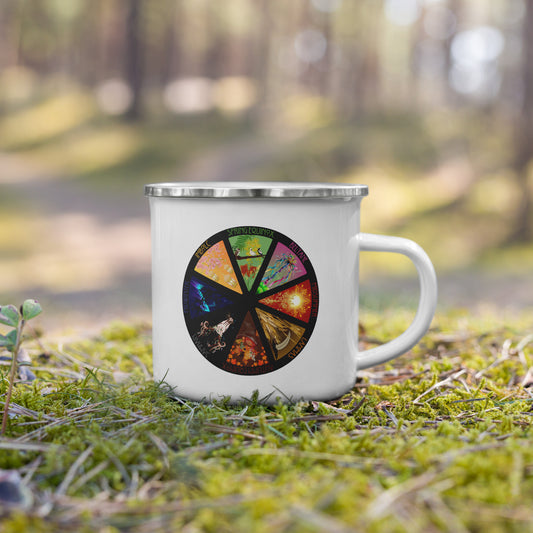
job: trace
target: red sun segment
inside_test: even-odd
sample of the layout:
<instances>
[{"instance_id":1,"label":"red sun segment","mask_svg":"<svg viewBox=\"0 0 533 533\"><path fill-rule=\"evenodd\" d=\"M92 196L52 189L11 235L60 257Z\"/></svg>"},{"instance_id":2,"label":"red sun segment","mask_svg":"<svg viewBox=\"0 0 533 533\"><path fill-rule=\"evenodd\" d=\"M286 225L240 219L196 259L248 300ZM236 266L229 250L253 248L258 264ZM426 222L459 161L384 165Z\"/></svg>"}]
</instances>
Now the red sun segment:
<instances>
[{"instance_id":1,"label":"red sun segment","mask_svg":"<svg viewBox=\"0 0 533 533\"><path fill-rule=\"evenodd\" d=\"M312 298L310 280L306 281L285 290L276 293L259 301L261 303L273 308L298 319L308 322L310 317L312 306Z\"/></svg>"}]
</instances>

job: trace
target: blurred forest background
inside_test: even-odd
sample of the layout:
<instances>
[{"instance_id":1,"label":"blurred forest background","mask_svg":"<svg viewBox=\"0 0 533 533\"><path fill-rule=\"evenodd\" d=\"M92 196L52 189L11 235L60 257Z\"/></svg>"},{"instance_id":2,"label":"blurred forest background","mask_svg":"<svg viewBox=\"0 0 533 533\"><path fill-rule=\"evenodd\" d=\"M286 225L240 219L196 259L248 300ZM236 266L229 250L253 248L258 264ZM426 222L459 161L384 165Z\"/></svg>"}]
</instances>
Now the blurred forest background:
<instances>
[{"instance_id":1,"label":"blurred forest background","mask_svg":"<svg viewBox=\"0 0 533 533\"><path fill-rule=\"evenodd\" d=\"M367 183L371 194L363 202L363 231L405 236L420 242L435 262L439 276L441 305L474 307L489 303L498 310L533 306L533 231L531 162L533 155L533 0L127 0L1 0L0 13L0 304L32 297L41 299L49 317L61 317L63 325L111 317L150 316L150 247L148 203L143 196L143 183L175 180L304 180ZM409 261L380 254L362 256L363 305L416 304L416 278Z\"/></svg>"}]
</instances>

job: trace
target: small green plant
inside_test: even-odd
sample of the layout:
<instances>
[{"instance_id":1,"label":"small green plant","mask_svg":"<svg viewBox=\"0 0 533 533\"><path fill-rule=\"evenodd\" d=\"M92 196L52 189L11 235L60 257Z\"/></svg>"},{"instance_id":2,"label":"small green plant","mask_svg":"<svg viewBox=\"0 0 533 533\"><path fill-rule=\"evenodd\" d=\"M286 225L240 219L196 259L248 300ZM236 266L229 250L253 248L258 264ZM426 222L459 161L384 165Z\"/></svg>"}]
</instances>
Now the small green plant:
<instances>
[{"instance_id":1,"label":"small green plant","mask_svg":"<svg viewBox=\"0 0 533 533\"><path fill-rule=\"evenodd\" d=\"M4 405L4 409L0 434L4 434L7 426L9 406L11 399L15 378L17 370L18 356L22 340L22 335L24 327L27 322L41 313L42 309L40 305L36 300L28 299L21 305L19 310L13 305L8 305L0 306L0 323L8 326L14 328L5 335L0 335L0 347L4 348L12 354L8 382L8 388Z\"/></svg>"}]
</instances>

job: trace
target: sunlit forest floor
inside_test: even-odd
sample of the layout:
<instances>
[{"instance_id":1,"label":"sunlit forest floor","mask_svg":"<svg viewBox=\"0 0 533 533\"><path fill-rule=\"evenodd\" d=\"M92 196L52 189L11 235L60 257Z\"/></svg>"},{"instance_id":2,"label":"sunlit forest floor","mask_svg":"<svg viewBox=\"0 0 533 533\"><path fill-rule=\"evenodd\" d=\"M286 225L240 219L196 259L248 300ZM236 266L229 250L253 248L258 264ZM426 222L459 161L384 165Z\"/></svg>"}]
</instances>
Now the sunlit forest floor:
<instances>
[{"instance_id":1,"label":"sunlit forest floor","mask_svg":"<svg viewBox=\"0 0 533 533\"><path fill-rule=\"evenodd\" d=\"M362 231L404 236L419 242L434 260L439 278L441 307L481 307L521 309L533 305L533 282L530 275L533 245L509 245L520 192L510 169L510 127L493 116L453 113L442 110L421 115L403 114L376 115L340 122L315 100L298 99L258 134L249 117L234 117L217 114L176 118L157 114L137 124L101 117L92 99L82 91L72 90L5 112L0 119L0 170L2 223L0 227L0 290L5 301L38 296L49 309L48 320L88 321L91 316L104 321L112 317L147 317L150 304L150 244L148 202L143 196L144 183L175 180L305 180L367 183L371 193L363 202ZM393 305L414 308L417 299L415 272L409 261L386 254L365 254L362 258L362 305L374 310Z\"/></svg>"},{"instance_id":2,"label":"sunlit forest floor","mask_svg":"<svg viewBox=\"0 0 533 533\"><path fill-rule=\"evenodd\" d=\"M532 314L510 322L472 317L468 312L454 312L437 318L430 332L413 350L391 363L360 373L352 391L330 402L307 401L265 406L251 398L234 407L222 399L205 404L169 397L169 387L152 379L150 326L143 324L112 324L92 337L30 338L24 343L32 366L25 366L25 382L16 385L6 435L0 439L0 528L7 533L26 531L121 531L148 533L163 531L226 532L404 532L529 531L533 516L533 450L531 440L532 335L524 336ZM406 313L370 313L365 322L374 337L383 339L395 337L409 324ZM363 348L375 341L361 337ZM1 380L0 392L6 389L6 380Z\"/></svg>"},{"instance_id":3,"label":"sunlit forest floor","mask_svg":"<svg viewBox=\"0 0 533 533\"><path fill-rule=\"evenodd\" d=\"M508 135L489 126L494 117L449 116L442 112L419 116L374 116L343 124L309 103L291 106L282 124L272 123L258 135L247 119L214 115L185 118L153 117L135 125L101 117L85 93L73 92L6 113L0 119L0 293L4 304L37 297L45 310L24 342L31 365L23 367L31 378L15 387L6 435L1 439L0 474L10 499L0 493L0 529L11 531L244 531L376 531L523 531L531 521L533 455L530 444L532 364L532 245L509 245L519 190L508 168ZM371 195L363 201L363 231L408 236L423 245L436 264L440 287L440 308L429 332L418 345L393 363L360 373L352 391L332 402L301 402L265 407L252 398L235 407L222 400L207 404L169 398L167 386L152 380L150 321L150 238L148 204L142 193L145 182L212 179L325 180L368 183ZM398 336L409 325L417 299L416 278L407 259L362 255L361 348ZM115 316L127 322L108 324Z\"/></svg>"}]
</instances>

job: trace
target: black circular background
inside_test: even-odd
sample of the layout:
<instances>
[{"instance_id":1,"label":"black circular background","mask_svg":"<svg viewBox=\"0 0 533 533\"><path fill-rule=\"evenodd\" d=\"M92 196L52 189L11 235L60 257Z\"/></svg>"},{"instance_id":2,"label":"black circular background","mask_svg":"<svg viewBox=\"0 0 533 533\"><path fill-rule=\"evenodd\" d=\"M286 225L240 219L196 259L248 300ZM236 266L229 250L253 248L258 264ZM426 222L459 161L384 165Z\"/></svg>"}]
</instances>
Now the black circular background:
<instances>
[{"instance_id":1,"label":"black circular background","mask_svg":"<svg viewBox=\"0 0 533 533\"><path fill-rule=\"evenodd\" d=\"M193 255L187 268L183 285L182 302L187 329L196 347L205 358L219 368L232 373L246 375L264 374L281 368L299 355L309 340L316 322L318 311L318 285L313 267L305 252L290 238L272 229L255 226L239 226L225 229L206 239ZM234 245L256 237L254 249L245 250ZM205 265L210 259L212 265ZM264 244L269 246L262 250Z\"/></svg>"}]
</instances>

